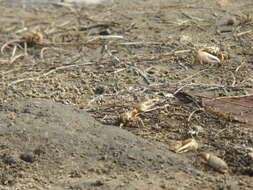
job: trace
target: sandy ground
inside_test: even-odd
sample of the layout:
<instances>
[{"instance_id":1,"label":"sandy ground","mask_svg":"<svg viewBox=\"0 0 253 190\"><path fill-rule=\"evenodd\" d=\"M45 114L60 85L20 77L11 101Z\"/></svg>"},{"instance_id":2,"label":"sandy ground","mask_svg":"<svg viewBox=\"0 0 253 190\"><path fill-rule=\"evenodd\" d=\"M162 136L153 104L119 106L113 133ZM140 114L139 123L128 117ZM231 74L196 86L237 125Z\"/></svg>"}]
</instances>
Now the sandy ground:
<instances>
[{"instance_id":1,"label":"sandy ground","mask_svg":"<svg viewBox=\"0 0 253 190\"><path fill-rule=\"evenodd\" d=\"M195 103L183 104L171 95L177 91L185 92L195 97L203 96L214 97L237 96L253 94L253 53L253 2L249 0L242 1L222 0L210 1L192 0L184 1L148 0L118 1L89 7L63 3L37 7L26 8L4 1L0 3L1 42L2 50L0 60L1 141L0 160L1 167L0 184L2 189L161 189L253 189L253 160L249 155L253 150L253 124L227 121L201 110ZM153 111L140 114L137 120L123 124L119 119L119 115L131 110L140 102L148 98L158 98L160 102ZM220 64L200 64L196 59L196 50L208 47L216 48L226 56ZM200 152L211 152L226 161L229 167L229 173L222 174L203 163L196 155ZM177 141L193 137L199 143L199 149L195 152L177 154L171 151ZM30 43L24 44L31 32L37 33ZM197 126L201 126L202 130L196 135L191 132ZM9 41L10 45L2 46Z\"/></svg>"}]
</instances>

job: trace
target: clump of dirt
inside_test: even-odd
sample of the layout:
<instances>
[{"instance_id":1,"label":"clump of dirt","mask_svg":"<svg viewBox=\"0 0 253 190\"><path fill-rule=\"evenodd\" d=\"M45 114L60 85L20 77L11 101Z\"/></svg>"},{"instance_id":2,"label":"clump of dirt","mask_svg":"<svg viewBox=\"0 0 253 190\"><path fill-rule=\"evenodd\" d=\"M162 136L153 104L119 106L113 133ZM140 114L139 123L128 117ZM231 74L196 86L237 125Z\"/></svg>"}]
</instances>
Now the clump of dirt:
<instances>
[{"instance_id":1,"label":"clump of dirt","mask_svg":"<svg viewBox=\"0 0 253 190\"><path fill-rule=\"evenodd\" d=\"M164 179L153 183L153 187L167 188L187 185L192 188L200 184L206 189L227 189L241 186L245 189L252 189L252 160L249 153L253 151L253 137L252 124L226 121L202 110L196 103L179 104L173 96L176 92L185 92L196 97L203 96L208 97L239 96L253 94L252 72L253 26L252 11L253 5L251 1L214 1L206 2L195 0L185 2L160 0L140 0L126 1L122 0L99 5L91 9L85 7L69 6L64 3L32 8L9 7L1 1L0 8L2 15L0 19L2 54L0 62L1 73L0 94L1 105L6 105L16 102L11 108L7 108L4 119L6 125L5 136L11 139L11 144L2 144L1 161L4 169L8 168L6 175L2 172L2 185L20 184L19 180L29 172L34 177L32 164L48 162L38 166L44 175L36 174L38 179L26 185L50 184L51 176L60 177L59 171L64 172L64 157L70 158L68 150L74 149L82 141L80 137L69 138L71 131L80 124L74 123L67 127L58 127L53 133L45 133L39 140L32 135L41 121L52 123L70 122L61 117L61 108L54 110L54 104L40 110L31 102L32 107L16 99L40 98L74 106L77 111L85 110L99 122L122 128L149 141L151 145L160 142L169 149L161 149L166 153L177 141L194 137L200 146L197 151L211 152L225 160L231 170L227 176L219 174L199 161L195 153L185 153L178 156L192 164L180 166L184 169L175 174L164 175L167 171L160 167L160 174L152 173L147 178L143 172L134 173L139 163L132 162L126 166L119 161L115 164L123 169L110 173L112 182L115 175L121 183L127 177L126 168L132 174L125 184L135 177L141 179L130 184L131 188L144 189L149 180ZM69 184L59 185L68 188L74 188L113 189L105 181L97 178L97 172L106 177L108 172L97 168L89 170L86 166L79 171L80 161L75 162L77 153L81 155L80 148L70 154L73 159L73 170L68 173L75 179L84 176L91 175L88 182L80 183L74 180ZM117 119L120 114L131 110L140 102L148 98L157 98L162 101L154 110L140 114L137 121L121 126ZM225 55L224 60L219 64L200 64L196 59L197 50L209 47L217 49ZM114 167L103 160L106 152L111 150L97 148L91 141L89 150L99 150L101 158L91 154L88 159L91 163L107 165L110 170ZM17 127L16 118L19 104L23 105L22 117L29 117L29 125L35 125L28 135L23 130L22 119ZM30 45L23 38L32 33L42 34L43 39ZM152 162L144 162L147 168L160 162L154 158ZM116 156L122 153L117 151L125 148L120 146L112 149ZM94 134L99 138L104 132L94 130ZM191 132L198 126L202 129L198 134ZM58 130L66 132L65 138L61 138ZM141 152L133 156L135 161L140 159ZM192 172L187 171L187 167L193 167ZM122 190L129 187L122 185ZM27 145L20 143L22 139ZM69 146L65 145L68 138ZM83 151L89 149L88 145ZM90 173L96 173L93 177ZM97 160L93 160L93 155Z\"/></svg>"}]
</instances>

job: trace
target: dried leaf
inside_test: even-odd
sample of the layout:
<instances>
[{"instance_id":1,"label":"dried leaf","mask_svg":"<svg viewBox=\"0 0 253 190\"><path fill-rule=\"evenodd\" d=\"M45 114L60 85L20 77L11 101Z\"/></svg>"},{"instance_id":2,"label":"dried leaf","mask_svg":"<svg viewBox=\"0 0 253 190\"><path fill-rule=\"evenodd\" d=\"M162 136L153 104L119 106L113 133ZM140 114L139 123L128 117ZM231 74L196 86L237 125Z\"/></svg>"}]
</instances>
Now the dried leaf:
<instances>
[{"instance_id":1,"label":"dried leaf","mask_svg":"<svg viewBox=\"0 0 253 190\"><path fill-rule=\"evenodd\" d=\"M202 158L206 164L213 168L217 171L222 172L220 173L224 173L228 172L228 166L226 162L220 158L216 156L211 153L207 153L203 152L197 155Z\"/></svg>"},{"instance_id":2,"label":"dried leaf","mask_svg":"<svg viewBox=\"0 0 253 190\"><path fill-rule=\"evenodd\" d=\"M178 142L175 146L175 151L176 153L180 153L187 152L193 150L197 150L198 146L198 144L195 139L191 138L192 139L187 139L183 141Z\"/></svg>"},{"instance_id":3,"label":"dried leaf","mask_svg":"<svg viewBox=\"0 0 253 190\"><path fill-rule=\"evenodd\" d=\"M249 123L253 124L253 95L248 95L250 96L239 96L229 97L215 98L211 98L203 97L202 100L202 104L204 109L209 112L217 116L226 120L233 121L239 121L245 123Z\"/></svg>"}]
</instances>

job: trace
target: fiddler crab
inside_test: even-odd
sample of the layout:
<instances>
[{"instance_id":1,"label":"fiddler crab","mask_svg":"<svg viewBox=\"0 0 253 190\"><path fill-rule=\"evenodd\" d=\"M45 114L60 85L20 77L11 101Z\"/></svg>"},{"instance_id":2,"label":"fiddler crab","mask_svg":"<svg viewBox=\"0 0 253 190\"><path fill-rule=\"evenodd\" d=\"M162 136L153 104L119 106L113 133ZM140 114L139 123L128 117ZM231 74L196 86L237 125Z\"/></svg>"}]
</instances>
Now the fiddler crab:
<instances>
[{"instance_id":1,"label":"fiddler crab","mask_svg":"<svg viewBox=\"0 0 253 190\"><path fill-rule=\"evenodd\" d=\"M206 63L212 63L210 64L220 63L226 59L227 57L228 56L223 53L221 53L219 48L215 47L209 47L205 48L202 48L198 50L197 51L197 62L198 60L201 64Z\"/></svg>"}]
</instances>

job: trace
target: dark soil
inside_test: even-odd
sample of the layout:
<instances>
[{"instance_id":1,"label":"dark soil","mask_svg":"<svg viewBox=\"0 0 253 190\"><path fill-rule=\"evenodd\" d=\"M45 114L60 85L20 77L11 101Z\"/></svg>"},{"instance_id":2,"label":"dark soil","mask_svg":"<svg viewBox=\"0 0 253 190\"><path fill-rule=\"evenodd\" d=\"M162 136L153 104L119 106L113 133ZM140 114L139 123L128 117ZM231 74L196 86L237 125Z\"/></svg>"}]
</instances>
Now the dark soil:
<instances>
[{"instance_id":1,"label":"dark soil","mask_svg":"<svg viewBox=\"0 0 253 190\"><path fill-rule=\"evenodd\" d=\"M89 188L108 189L122 188L129 185L138 188L134 183L135 179L139 179L143 183L151 183L147 186L157 186L156 181L152 182L152 175L157 178L163 178L181 174L190 177L203 174L192 167L191 161L183 160L184 158L170 152L166 146L155 142L151 143L126 131L113 126L104 126L96 122L84 111L78 111L72 106L64 105L47 100L31 99L5 104L1 108L1 160L1 176L0 180L2 185L27 189L39 187L47 188L52 187L83 189Z\"/></svg>"},{"instance_id":2,"label":"dark soil","mask_svg":"<svg viewBox=\"0 0 253 190\"><path fill-rule=\"evenodd\" d=\"M5 48L0 58L0 105L0 184L3 189L114 189L253 189L253 162L248 153L253 152L253 130L251 122L246 124L224 120L202 110L195 103L179 104L177 99L170 95L179 90L189 93L194 97L201 96L215 97L248 95L253 93L253 14L253 2L249 0L242 1L228 0L205 1L197 0L182 1L150 0L136 0L128 1L122 0L91 7L80 7L56 4L45 7L22 8L0 1L1 45L11 40L19 40L31 32L40 32L43 36L42 43L27 43L27 49L22 41L13 43ZM194 152L178 154L171 151L176 141L185 139L194 136L200 147L197 151L211 152L225 160L229 167L229 173L221 174L201 162ZM138 120L122 125L118 119L120 114L130 110L146 98L158 98L162 101L155 110L139 115ZM225 56L225 60L220 64L201 64L196 61L196 50L207 47L217 47ZM204 129L197 135L190 133L195 126L200 126ZM122 40L111 36L123 36Z\"/></svg>"}]
</instances>

